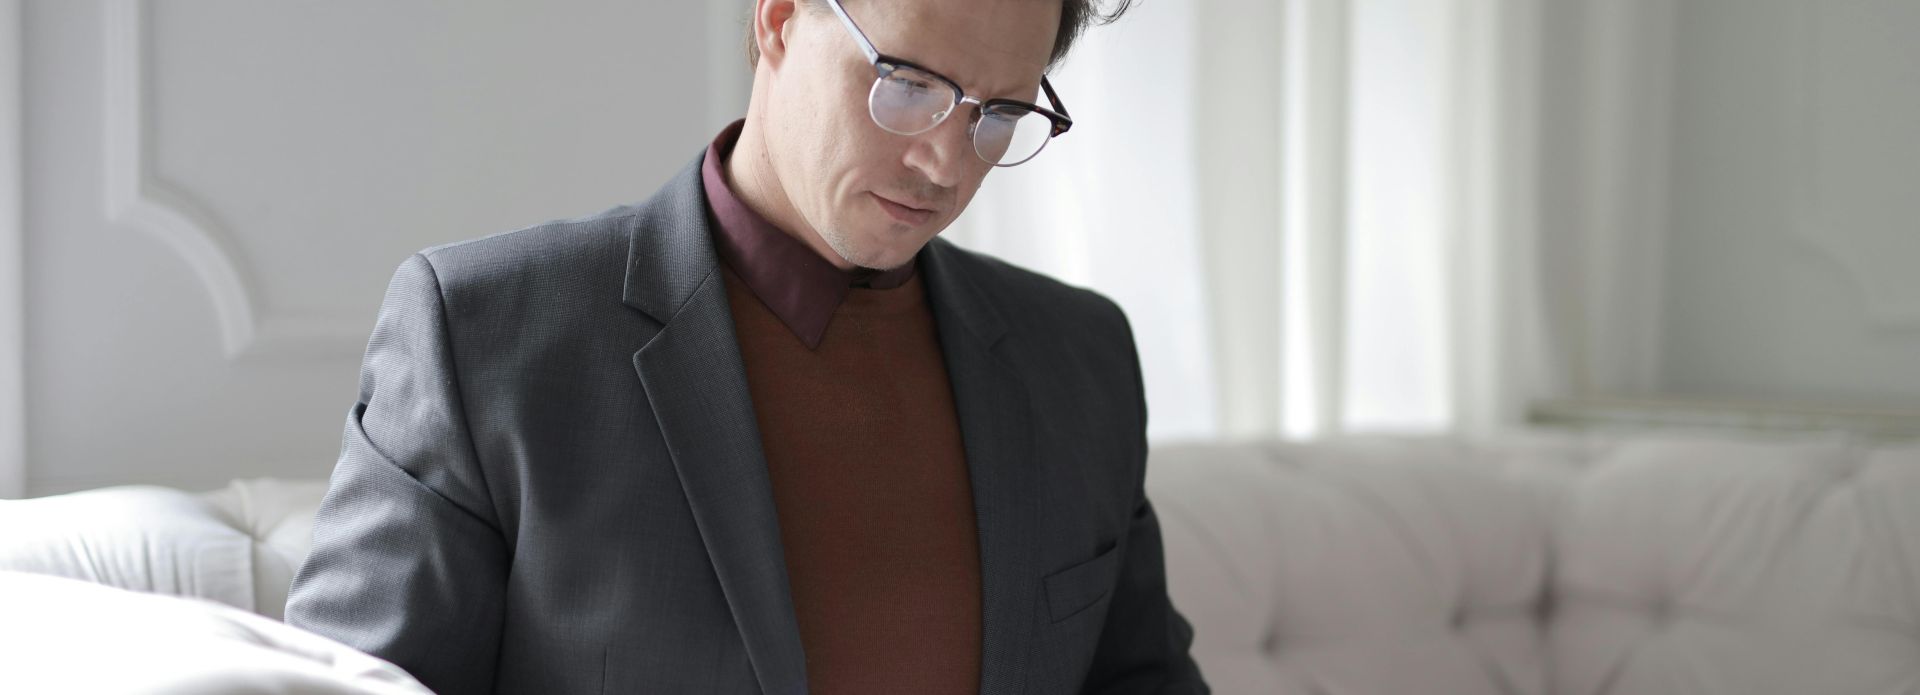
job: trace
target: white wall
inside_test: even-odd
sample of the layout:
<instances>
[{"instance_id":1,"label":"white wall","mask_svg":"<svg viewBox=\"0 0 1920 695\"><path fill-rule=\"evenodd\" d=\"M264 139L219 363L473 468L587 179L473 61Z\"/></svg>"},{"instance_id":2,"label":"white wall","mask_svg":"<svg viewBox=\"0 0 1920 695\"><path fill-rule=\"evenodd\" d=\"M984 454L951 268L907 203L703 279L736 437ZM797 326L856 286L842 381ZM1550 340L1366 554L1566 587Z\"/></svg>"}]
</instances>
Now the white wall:
<instances>
[{"instance_id":1,"label":"white wall","mask_svg":"<svg viewBox=\"0 0 1920 695\"><path fill-rule=\"evenodd\" d=\"M1550 313L1573 395L1920 409L1920 252L1920 91L1912 80L1920 71L1920 5L1902 0L1800 1L1651 0L1631 3L1546 3L1542 206L1548 245L1543 278L1554 291Z\"/></svg>"},{"instance_id":2,"label":"white wall","mask_svg":"<svg viewBox=\"0 0 1920 695\"><path fill-rule=\"evenodd\" d=\"M1666 271L1670 306L1664 322L1664 384L1670 391L1724 398L1806 400L1864 405L1920 407L1920 4L1905 0L1694 2L1681 3L1676 33L1670 254Z\"/></svg>"},{"instance_id":3,"label":"white wall","mask_svg":"<svg viewBox=\"0 0 1920 695\"><path fill-rule=\"evenodd\" d=\"M210 488L234 476L327 474L337 453L343 420L357 393L359 359L390 273L413 250L642 199L699 152L724 122L743 113L746 67L739 51L745 3L571 2L564 12L528 3L367 0L303 3L27 0L24 13L26 462L25 492L35 495L130 481Z\"/></svg>"}]
</instances>

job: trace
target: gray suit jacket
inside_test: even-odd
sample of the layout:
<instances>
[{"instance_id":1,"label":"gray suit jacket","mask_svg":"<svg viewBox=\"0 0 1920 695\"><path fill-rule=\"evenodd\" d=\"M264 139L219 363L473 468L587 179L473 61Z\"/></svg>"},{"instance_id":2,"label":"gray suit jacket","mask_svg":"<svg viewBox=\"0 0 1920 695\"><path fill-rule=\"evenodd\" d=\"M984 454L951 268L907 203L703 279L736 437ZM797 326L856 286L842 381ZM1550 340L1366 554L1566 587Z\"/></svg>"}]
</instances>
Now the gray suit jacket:
<instances>
[{"instance_id":1,"label":"gray suit jacket","mask_svg":"<svg viewBox=\"0 0 1920 695\"><path fill-rule=\"evenodd\" d=\"M358 401L347 414L341 454L315 522L313 550L291 585L286 621L390 660L441 693L804 693L806 661L789 592L773 497L724 287L710 238L698 157L649 201L423 251L407 259L394 274L366 352ZM934 239L918 255L955 396L977 513L983 584L983 693L1207 693L1188 651L1192 629L1168 602L1157 518L1143 495L1146 411L1130 327L1118 307L1101 296Z\"/></svg>"}]
</instances>

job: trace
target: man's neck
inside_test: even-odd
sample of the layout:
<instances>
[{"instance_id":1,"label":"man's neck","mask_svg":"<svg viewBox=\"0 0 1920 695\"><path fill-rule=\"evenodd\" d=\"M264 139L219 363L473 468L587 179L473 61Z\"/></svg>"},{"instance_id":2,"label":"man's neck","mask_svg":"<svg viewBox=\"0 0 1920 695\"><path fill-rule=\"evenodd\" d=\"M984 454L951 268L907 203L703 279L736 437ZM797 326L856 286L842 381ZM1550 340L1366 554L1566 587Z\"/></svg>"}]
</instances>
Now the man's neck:
<instances>
[{"instance_id":1,"label":"man's neck","mask_svg":"<svg viewBox=\"0 0 1920 695\"><path fill-rule=\"evenodd\" d=\"M743 204L782 232L804 243L818 255L842 270L852 270L856 266L836 253L819 234L801 218L771 165L765 140L755 118L750 114L722 169L730 190Z\"/></svg>"}]
</instances>

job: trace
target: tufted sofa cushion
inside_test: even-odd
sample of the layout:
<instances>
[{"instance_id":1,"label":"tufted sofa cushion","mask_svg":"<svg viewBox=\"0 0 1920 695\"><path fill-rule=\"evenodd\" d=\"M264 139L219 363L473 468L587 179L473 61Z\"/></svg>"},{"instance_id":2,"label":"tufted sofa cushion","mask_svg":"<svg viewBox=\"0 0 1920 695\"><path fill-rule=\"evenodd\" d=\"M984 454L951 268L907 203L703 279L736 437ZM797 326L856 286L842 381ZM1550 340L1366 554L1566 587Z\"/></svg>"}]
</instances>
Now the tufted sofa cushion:
<instances>
[{"instance_id":1,"label":"tufted sofa cushion","mask_svg":"<svg viewBox=\"0 0 1920 695\"><path fill-rule=\"evenodd\" d=\"M1557 693L1868 694L1920 691L1920 447L1876 449L1823 444L1683 442L1638 442L1621 447L1580 478L1555 527L1554 544L1560 560L1553 588L1556 604L1551 639Z\"/></svg>"},{"instance_id":2,"label":"tufted sofa cushion","mask_svg":"<svg viewBox=\"0 0 1920 695\"><path fill-rule=\"evenodd\" d=\"M1195 656L1217 692L1334 695L1682 694L1729 695L1892 694L1920 690L1920 448L1870 447L1840 442L1528 435L1485 441L1351 439L1296 445L1262 442L1157 446L1148 484L1166 537L1170 593L1196 627Z\"/></svg>"},{"instance_id":3,"label":"tufted sofa cushion","mask_svg":"<svg viewBox=\"0 0 1920 695\"><path fill-rule=\"evenodd\" d=\"M207 599L277 619L281 617L292 576L307 552L313 515L325 490L325 481L260 479L235 481L219 491L196 494L158 486L121 486L25 500L0 501L0 569L68 577L131 590Z\"/></svg>"},{"instance_id":4,"label":"tufted sofa cushion","mask_svg":"<svg viewBox=\"0 0 1920 695\"><path fill-rule=\"evenodd\" d=\"M1150 466L1149 493L1161 518L1172 598L1196 628L1195 655L1212 685L1221 693L1375 694L1414 693L1540 693L1546 681L1540 615L1549 560L1546 506L1492 469L1461 462L1458 450L1442 442L1354 442L1313 446L1249 443L1158 447Z\"/></svg>"}]
</instances>

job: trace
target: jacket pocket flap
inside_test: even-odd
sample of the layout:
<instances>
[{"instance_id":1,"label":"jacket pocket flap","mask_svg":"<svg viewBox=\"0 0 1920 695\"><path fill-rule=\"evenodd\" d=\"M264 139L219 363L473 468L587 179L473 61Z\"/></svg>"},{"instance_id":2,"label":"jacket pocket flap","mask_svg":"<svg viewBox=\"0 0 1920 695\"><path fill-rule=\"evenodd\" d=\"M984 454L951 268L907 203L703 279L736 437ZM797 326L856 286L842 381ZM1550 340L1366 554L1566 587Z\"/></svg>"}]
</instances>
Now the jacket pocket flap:
<instances>
[{"instance_id":1,"label":"jacket pocket flap","mask_svg":"<svg viewBox=\"0 0 1920 695\"><path fill-rule=\"evenodd\" d=\"M1108 594L1114 579L1114 567L1119 558L1119 547L1116 543L1091 559L1048 575L1044 580L1050 617L1056 623L1078 613L1095 603Z\"/></svg>"}]
</instances>

